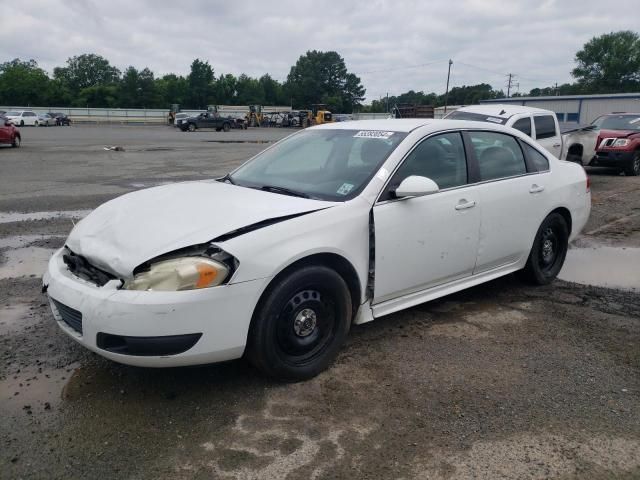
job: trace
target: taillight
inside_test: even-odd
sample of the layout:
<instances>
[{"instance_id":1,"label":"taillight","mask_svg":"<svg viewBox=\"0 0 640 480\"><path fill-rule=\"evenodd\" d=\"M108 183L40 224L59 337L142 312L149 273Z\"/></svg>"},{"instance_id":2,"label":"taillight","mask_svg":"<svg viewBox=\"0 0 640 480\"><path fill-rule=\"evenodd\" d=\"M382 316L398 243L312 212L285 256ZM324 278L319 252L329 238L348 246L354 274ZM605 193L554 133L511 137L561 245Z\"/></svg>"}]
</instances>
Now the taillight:
<instances>
[{"instance_id":1,"label":"taillight","mask_svg":"<svg viewBox=\"0 0 640 480\"><path fill-rule=\"evenodd\" d=\"M591 182L590 178L591 177L587 176L586 181L586 193L588 193L590 192Z\"/></svg>"}]
</instances>

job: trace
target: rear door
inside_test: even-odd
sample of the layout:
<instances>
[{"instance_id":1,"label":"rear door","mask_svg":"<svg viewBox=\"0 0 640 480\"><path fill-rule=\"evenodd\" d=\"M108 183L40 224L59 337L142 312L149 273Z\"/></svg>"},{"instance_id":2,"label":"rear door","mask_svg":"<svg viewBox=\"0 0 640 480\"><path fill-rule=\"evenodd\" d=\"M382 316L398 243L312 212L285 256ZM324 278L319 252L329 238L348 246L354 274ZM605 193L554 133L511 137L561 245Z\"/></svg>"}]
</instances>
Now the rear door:
<instances>
[{"instance_id":1,"label":"rear door","mask_svg":"<svg viewBox=\"0 0 640 480\"><path fill-rule=\"evenodd\" d=\"M544 180L538 175L532 174L539 169L529 166L519 141L505 133L489 131L468 131L468 135L479 171L480 183L479 199L482 207L482 216L476 264L474 274L480 273L519 262L528 255L535 234L539 225L538 219L546 207L546 195Z\"/></svg>"},{"instance_id":2,"label":"rear door","mask_svg":"<svg viewBox=\"0 0 640 480\"><path fill-rule=\"evenodd\" d=\"M8 121L5 117L1 116L0 117L0 143L9 143L10 141L10 128L12 128L5 125Z\"/></svg>"},{"instance_id":3,"label":"rear door","mask_svg":"<svg viewBox=\"0 0 640 480\"><path fill-rule=\"evenodd\" d=\"M533 118L534 122L535 136L535 140L557 158L561 157L562 144L557 117L553 114L536 114Z\"/></svg>"}]
</instances>

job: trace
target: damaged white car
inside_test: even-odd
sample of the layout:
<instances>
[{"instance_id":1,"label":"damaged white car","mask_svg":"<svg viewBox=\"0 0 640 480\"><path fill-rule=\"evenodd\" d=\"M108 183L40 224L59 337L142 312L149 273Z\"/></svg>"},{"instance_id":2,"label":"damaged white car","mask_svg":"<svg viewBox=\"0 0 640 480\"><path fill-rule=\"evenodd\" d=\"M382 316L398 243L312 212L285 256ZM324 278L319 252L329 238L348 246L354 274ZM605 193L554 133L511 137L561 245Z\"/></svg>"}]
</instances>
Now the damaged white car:
<instances>
[{"instance_id":1,"label":"damaged white car","mask_svg":"<svg viewBox=\"0 0 640 480\"><path fill-rule=\"evenodd\" d=\"M516 271L539 285L552 281L562 266L569 241L583 229L590 211L589 182L581 166L558 160L523 133L503 126L469 121L405 119L346 122L319 126L298 132L270 147L223 178L161 186L124 195L102 205L75 226L64 246L52 256L43 283L60 329L82 345L114 361L138 366L161 367L211 363L245 356L266 374L285 379L307 379L325 369L336 355L352 324L362 323Z\"/></svg>"}]
</instances>

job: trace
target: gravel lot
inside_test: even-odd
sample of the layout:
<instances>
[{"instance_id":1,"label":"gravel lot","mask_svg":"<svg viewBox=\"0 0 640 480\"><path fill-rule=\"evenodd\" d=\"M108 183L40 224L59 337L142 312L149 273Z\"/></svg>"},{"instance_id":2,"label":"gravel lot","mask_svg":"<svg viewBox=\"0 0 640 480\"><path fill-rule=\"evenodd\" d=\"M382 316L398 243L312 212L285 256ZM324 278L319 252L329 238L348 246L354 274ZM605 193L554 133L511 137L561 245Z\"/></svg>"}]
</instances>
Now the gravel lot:
<instances>
[{"instance_id":1,"label":"gravel lot","mask_svg":"<svg viewBox=\"0 0 640 480\"><path fill-rule=\"evenodd\" d=\"M584 235L575 243L576 252L591 249L600 283L638 288L612 289L559 281L547 287L530 288L511 276L353 328L346 346L331 369L312 380L294 385L269 382L242 361L195 368L152 370L117 365L86 351L57 330L42 294L40 277L49 253L63 244L74 216L120 194L162 183L219 176L289 132L281 130L182 133L167 127L76 127L24 128L22 149L0 148L0 478L304 478L415 478L419 479L478 478L640 478L640 261L626 275L606 266L628 254L631 263L640 246L640 179L592 169L593 213ZM601 246L609 247L603 263L595 262ZM106 151L104 146L122 146L125 151Z\"/></svg>"}]
</instances>

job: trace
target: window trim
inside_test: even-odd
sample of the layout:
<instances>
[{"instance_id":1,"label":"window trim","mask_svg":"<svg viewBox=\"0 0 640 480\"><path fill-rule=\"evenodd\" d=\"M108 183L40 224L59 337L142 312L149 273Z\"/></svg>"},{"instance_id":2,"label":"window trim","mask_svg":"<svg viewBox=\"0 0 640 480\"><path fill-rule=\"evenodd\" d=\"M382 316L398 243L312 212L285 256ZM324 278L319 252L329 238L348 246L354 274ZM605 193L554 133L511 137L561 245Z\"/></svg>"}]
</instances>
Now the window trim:
<instances>
[{"instance_id":1,"label":"window trim","mask_svg":"<svg viewBox=\"0 0 640 480\"><path fill-rule=\"evenodd\" d=\"M533 126L535 129L535 141L543 140L560 136L559 129L558 131L557 117L555 113L553 115L546 113L542 114L533 114ZM535 119L543 117L551 117L553 122L554 130L553 135L547 136L540 138L538 133L538 129L536 125Z\"/></svg>"}]
</instances>

